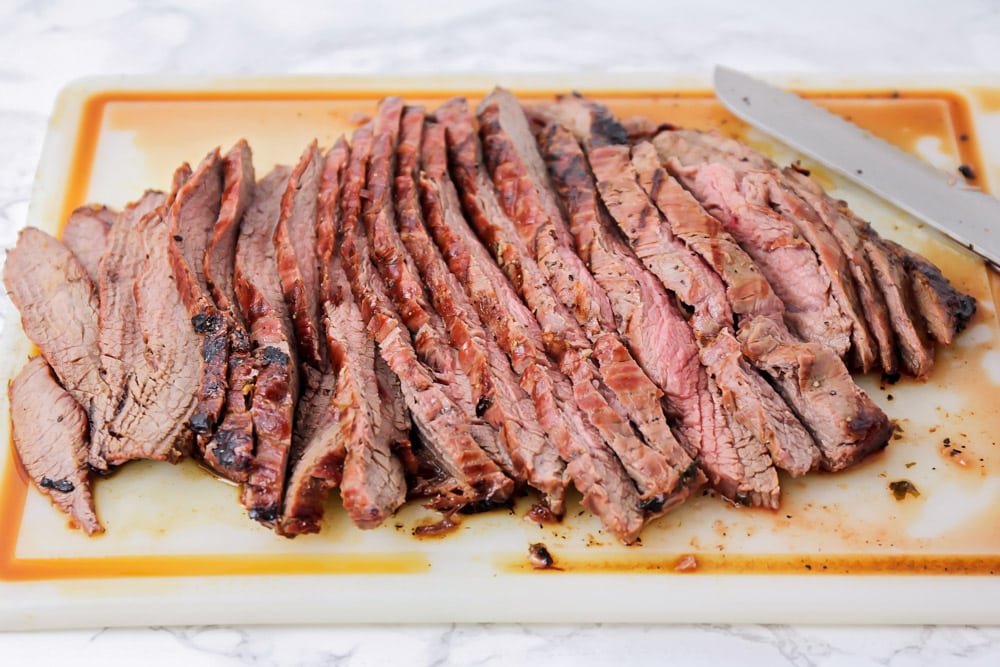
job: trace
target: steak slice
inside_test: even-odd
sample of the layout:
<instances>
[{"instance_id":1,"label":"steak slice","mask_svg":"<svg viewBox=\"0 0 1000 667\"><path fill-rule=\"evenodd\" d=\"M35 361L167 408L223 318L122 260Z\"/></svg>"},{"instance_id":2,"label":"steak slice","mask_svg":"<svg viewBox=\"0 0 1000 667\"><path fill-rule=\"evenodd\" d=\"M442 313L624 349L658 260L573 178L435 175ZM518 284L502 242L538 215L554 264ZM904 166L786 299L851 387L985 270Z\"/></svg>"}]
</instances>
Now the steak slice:
<instances>
[{"instance_id":1,"label":"steak slice","mask_svg":"<svg viewBox=\"0 0 1000 667\"><path fill-rule=\"evenodd\" d=\"M438 487L438 496L431 501L432 505L444 510L465 507L473 509L487 508L505 504L512 493L513 483L483 451L473 438L464 410L453 401L429 368L419 360L401 315L395 309L383 279L371 261L367 237L359 219L365 167L372 152L372 130L369 124L355 131L344 194L341 251L353 294L362 314L368 335L373 338L383 359L400 381L400 388L426 451L449 478L451 488ZM381 196L368 199L363 204L363 216L373 220L389 206L387 186L383 185Z\"/></svg>"},{"instance_id":2,"label":"steak slice","mask_svg":"<svg viewBox=\"0 0 1000 667\"><path fill-rule=\"evenodd\" d=\"M100 259L106 249L109 232L119 213L101 205L88 205L77 208L73 211L62 230L61 238L63 242L76 256L84 267L92 283L96 285L98 281Z\"/></svg>"},{"instance_id":3,"label":"steak slice","mask_svg":"<svg viewBox=\"0 0 1000 667\"><path fill-rule=\"evenodd\" d=\"M573 249L558 204L548 186L545 167L518 101L508 92L497 88L484 100L479 113L486 162L490 168L506 218L489 232L480 231L480 236L496 235L508 251L496 256L503 269L521 281L521 294L545 328L564 339L560 346L571 348L560 360L577 380L578 401L639 487L645 505L656 513L679 487L681 472L672 468L660 449L670 449L677 444L667 425L659 400L663 393L653 385L615 335L613 315L608 298ZM589 348L598 368L578 353ZM648 439L645 443L632 428L632 424Z\"/></svg>"},{"instance_id":4,"label":"steak slice","mask_svg":"<svg viewBox=\"0 0 1000 667\"><path fill-rule=\"evenodd\" d=\"M672 233L669 226L639 183L627 146L608 145L590 150L590 163L604 204L638 258L692 313L690 321L699 349L700 359L710 377L724 395L733 397L725 406L716 397L713 408L717 414L713 432L723 434L723 439L715 441L704 440L697 457L715 489L731 499L747 502L763 499L775 507L779 496L777 474L753 474L768 451L768 442L803 432L794 415L772 388L747 364L732 333L733 315L722 280L704 261ZM730 423L729 437L718 423Z\"/></svg>"},{"instance_id":5,"label":"steak slice","mask_svg":"<svg viewBox=\"0 0 1000 667\"><path fill-rule=\"evenodd\" d=\"M3 272L6 291L20 313L23 330L52 368L64 388L83 408L91 420L103 413L104 406L110 398L100 373L100 360L97 336L98 330L98 306L96 292L82 264L63 243L35 227L27 227L20 232L15 247L7 252Z\"/></svg>"},{"instance_id":6,"label":"steak slice","mask_svg":"<svg viewBox=\"0 0 1000 667\"><path fill-rule=\"evenodd\" d=\"M707 154L706 161L722 163L732 168L737 177L756 179L769 206L786 220L813 248L821 271L829 278L831 294L850 324L851 353L855 365L866 373L878 364L878 348L876 340L868 326L863 307L845 252L832 231L810 204L802 199L780 171L763 156L753 160L754 166L750 166L751 159L747 154L751 150L732 147L733 141L722 139L718 134L690 132L681 133L664 132L659 145L664 151L669 146L673 154L685 154L688 144L697 142Z\"/></svg>"},{"instance_id":7,"label":"steak slice","mask_svg":"<svg viewBox=\"0 0 1000 667\"><path fill-rule=\"evenodd\" d=\"M891 241L885 240L887 247L902 260L912 282L912 289L922 316L932 337L941 344L951 345L957 333L963 330L976 311L976 301L974 297L961 292L954 287L934 264L922 256Z\"/></svg>"},{"instance_id":8,"label":"steak slice","mask_svg":"<svg viewBox=\"0 0 1000 667\"><path fill-rule=\"evenodd\" d=\"M204 370L198 392L198 401L189 421L199 452L203 452L221 416L226 396L229 334L224 316L217 310L209 292L205 271L205 252L219 214L223 183L223 167L219 150L215 149L201 162L189 181L179 191L167 215L169 234L168 254L174 277L196 334L200 337L200 347Z\"/></svg>"},{"instance_id":9,"label":"steak slice","mask_svg":"<svg viewBox=\"0 0 1000 667\"><path fill-rule=\"evenodd\" d=\"M124 401L108 426L111 438L100 454L111 466L139 458L175 461L190 450L192 438L189 421L197 402L197 395L205 369L200 352L200 339L193 327L175 281L168 254L170 231L164 212L158 211L140 220L137 231L143 242L145 260L135 278L135 312L140 338L144 342L143 365L133 368ZM171 200L176 198L178 190L174 189Z\"/></svg>"},{"instance_id":10,"label":"steak slice","mask_svg":"<svg viewBox=\"0 0 1000 667\"><path fill-rule=\"evenodd\" d=\"M299 389L299 370L292 324L283 300L273 239L279 218L282 197L287 187L291 170L287 167L277 167L255 185L253 198L243 218L237 243L234 274L234 289L249 327L258 372L251 401L251 415L257 442L256 451L241 497L250 517L268 526L274 526L280 515L292 436L292 430Z\"/></svg>"},{"instance_id":11,"label":"steak slice","mask_svg":"<svg viewBox=\"0 0 1000 667\"><path fill-rule=\"evenodd\" d=\"M255 179L251 150L245 140L241 140L223 157L224 187L219 214L206 249L204 260L205 277L218 310L223 314L229 335L227 369L226 397L223 417L203 450L204 463L219 475L235 482L246 482L254 450L253 424L250 409L251 396L257 370L251 355L251 341L234 291L233 280L237 240L242 219L253 198Z\"/></svg>"},{"instance_id":12,"label":"steak slice","mask_svg":"<svg viewBox=\"0 0 1000 667\"><path fill-rule=\"evenodd\" d=\"M437 310L445 321L452 345L458 352L459 363L470 379L477 412L497 429L511 459L515 478L538 490L546 507L557 517L563 513L565 489L565 466L541 424L530 397L519 384L507 358L494 337L488 333L470 297L463 288L463 279L452 272L427 230L465 225L457 193L447 173L444 127L433 125L421 143L413 144L418 138L408 131L408 124L415 121L413 116L403 115L403 140L400 147L401 180L404 162L416 162L423 152L423 173L420 192L425 217L401 214L399 220L401 237L419 269ZM418 194L401 192L400 201L407 201ZM456 261L460 261L458 254L468 254L463 247L455 247ZM412 183L397 180L397 187L415 187Z\"/></svg>"},{"instance_id":13,"label":"steak slice","mask_svg":"<svg viewBox=\"0 0 1000 667\"><path fill-rule=\"evenodd\" d=\"M620 463L602 441L602 436L577 402L572 381L551 363L543 350L559 351L559 338L544 332L529 309L521 302L514 288L467 225L451 224L454 219L446 219L447 229L430 229L453 271L466 288L481 317L510 358L514 370L520 374L521 385L534 401L539 420L567 464L566 473L583 496L583 504L599 518L607 530L627 544L636 539L645 519L638 491ZM454 177L469 220L478 229L489 232L505 217L482 159L481 149L464 99L456 98L443 105L435 115L446 128L448 152ZM424 162L430 150L437 150L437 141L424 141ZM497 250L502 250L494 238L483 238ZM428 128L428 137L441 135ZM508 275L518 276L515 269Z\"/></svg>"},{"instance_id":14,"label":"steak slice","mask_svg":"<svg viewBox=\"0 0 1000 667\"><path fill-rule=\"evenodd\" d=\"M167 197L164 193L147 191L140 200L128 205L119 215L108 234L106 250L99 263L98 280L99 327L96 332L100 354L100 374L107 386L107 399L100 404L100 411L89 414L91 424L90 465L102 470L107 468L100 454L110 436L107 426L126 399L129 379L134 369L148 367L142 357L144 346L140 338L136 317L135 280L144 259L143 245L137 229L141 220L167 204ZM183 167L176 176L180 179L187 177Z\"/></svg>"},{"instance_id":15,"label":"steak slice","mask_svg":"<svg viewBox=\"0 0 1000 667\"><path fill-rule=\"evenodd\" d=\"M675 155L671 146L662 139L667 133L661 133L654 140L660 159L670 173L684 185L710 214L719 219L723 226L752 258L786 307L786 319L793 330L804 340L825 345L843 357L850 346L851 325L833 296L829 275L821 270L815 252L794 225L769 206L769 185L771 180L765 172L755 172L742 176L727 165L719 163L694 163L685 155Z\"/></svg>"},{"instance_id":16,"label":"steak slice","mask_svg":"<svg viewBox=\"0 0 1000 667\"><path fill-rule=\"evenodd\" d=\"M320 271L317 235L318 198L324 163L323 157L315 141L306 148L291 175L281 203L281 211L274 238L279 275L284 296L294 327L300 358L314 368L323 371L329 366L320 321Z\"/></svg>"},{"instance_id":17,"label":"steak slice","mask_svg":"<svg viewBox=\"0 0 1000 667\"><path fill-rule=\"evenodd\" d=\"M539 145L553 181L567 209L569 225L574 238L576 250L608 297L617 323L617 331L649 378L659 386L667 397L667 411L676 421L682 418L671 394L672 384L690 383L693 378L682 379L677 376L699 372L697 349L690 328L659 282L648 272L628 249L607 218L607 214L601 207L598 193L583 151L569 130L553 122L539 136ZM648 442L655 442L661 452L693 489L706 481L690 457L672 436L653 438L645 432ZM701 441L701 434L694 434L695 442Z\"/></svg>"},{"instance_id":18,"label":"steak slice","mask_svg":"<svg viewBox=\"0 0 1000 667\"><path fill-rule=\"evenodd\" d=\"M331 363L337 375L334 408L338 411L340 432L346 451L341 482L341 494L344 506L355 525L364 528L373 528L379 525L405 502L407 487L402 464L391 448L398 442L406 440L409 429L408 416L400 399L397 403L391 396L384 402L389 414L384 415L375 368L375 350L373 342L366 334L361 313L353 299L338 253L333 253L329 270L335 296L325 303L325 323ZM397 414L393 414L393 408L403 407ZM391 385L385 389L387 394L393 390ZM395 388L398 396L398 379Z\"/></svg>"},{"instance_id":19,"label":"steak slice","mask_svg":"<svg viewBox=\"0 0 1000 667\"><path fill-rule=\"evenodd\" d=\"M90 487L87 443L89 427L84 409L56 380L48 363L40 356L28 361L8 386L13 443L18 457L28 476L40 492L48 496L57 509L69 516L72 524L90 535L103 532L104 528L97 517Z\"/></svg>"},{"instance_id":20,"label":"steak slice","mask_svg":"<svg viewBox=\"0 0 1000 667\"><path fill-rule=\"evenodd\" d=\"M447 327L432 305L415 263L402 242L397 227L400 216L421 216L412 182L412 164L408 201L393 196L393 185L405 179L396 170L395 146L399 135L402 108L390 98L381 105L375 121L377 127L388 117L392 118L391 125L376 133L368 176L368 186L373 202L385 201L385 205L373 215L365 217L367 233L371 243L371 257L386 283L397 310L410 332L418 357L442 382L442 386L449 396L465 413L473 436L490 458L508 475L513 474L513 463L497 432L477 411L470 381L458 361L457 351L451 347ZM410 121L408 131L418 147L422 116L416 124ZM411 108L411 116L422 112ZM404 195L397 186L396 192Z\"/></svg>"},{"instance_id":21,"label":"steak slice","mask_svg":"<svg viewBox=\"0 0 1000 667\"><path fill-rule=\"evenodd\" d=\"M787 168L782 171L787 185L814 209L839 242L848 260L849 268L854 279L868 324L877 342L878 356L883 372L889 375L897 374L899 368L899 357L896 347L896 340L885 298L880 290L870 261L865 251L863 238L842 209L841 205L830 198L815 181L794 168Z\"/></svg>"}]
</instances>

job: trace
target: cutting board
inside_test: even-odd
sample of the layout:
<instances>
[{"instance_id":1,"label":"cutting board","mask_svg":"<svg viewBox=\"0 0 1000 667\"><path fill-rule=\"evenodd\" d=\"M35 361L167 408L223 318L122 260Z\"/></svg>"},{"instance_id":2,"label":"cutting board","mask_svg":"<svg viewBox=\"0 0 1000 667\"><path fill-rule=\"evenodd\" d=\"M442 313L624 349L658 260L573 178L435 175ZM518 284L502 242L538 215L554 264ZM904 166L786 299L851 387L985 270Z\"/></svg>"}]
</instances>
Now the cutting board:
<instances>
[{"instance_id":1,"label":"cutting board","mask_svg":"<svg viewBox=\"0 0 1000 667\"><path fill-rule=\"evenodd\" d=\"M1000 364L1000 327L993 295L1000 282L978 259L915 220L805 160L823 185L890 237L931 257L954 283L979 299L979 312L952 348L939 350L935 370L926 381L886 382L876 375L858 380L900 427L888 448L846 473L782 479L783 501L778 512L735 507L707 493L647 527L637 546L618 545L573 498L563 523L543 526L526 517L532 497L511 509L462 518L458 529L435 538L417 537L413 529L436 520L433 514L413 503L376 531L355 530L333 495L322 534L287 540L246 519L234 487L214 478L194 464L133 463L95 484L97 507L108 532L92 539L73 529L22 476L8 450L0 458L0 629L165 624L376 622L582 622L994 623L1000 621ZM505 77L494 79L101 80L76 83L63 92L54 110L30 208L29 223L55 233L74 207L90 201L120 207L150 187L168 189L173 169L246 136L260 174L276 163L291 163L314 137L325 147L353 128L384 94L397 93L431 108L457 92L476 99L496 83L508 85L528 99L577 88L606 103L624 119L636 114L689 127L721 129L785 163L800 157L732 118L713 100L705 81L642 77ZM994 82L831 80L785 78L775 81L797 88L874 132L950 172L967 163L984 189L1000 188L1000 88ZM2 371L9 379L31 351L9 301L4 315ZM555 568L535 571L528 558L529 544L543 543L555 559ZM897 499L889 484L906 480L920 493ZM4 418L0 438L9 442L9 422Z\"/></svg>"}]
</instances>

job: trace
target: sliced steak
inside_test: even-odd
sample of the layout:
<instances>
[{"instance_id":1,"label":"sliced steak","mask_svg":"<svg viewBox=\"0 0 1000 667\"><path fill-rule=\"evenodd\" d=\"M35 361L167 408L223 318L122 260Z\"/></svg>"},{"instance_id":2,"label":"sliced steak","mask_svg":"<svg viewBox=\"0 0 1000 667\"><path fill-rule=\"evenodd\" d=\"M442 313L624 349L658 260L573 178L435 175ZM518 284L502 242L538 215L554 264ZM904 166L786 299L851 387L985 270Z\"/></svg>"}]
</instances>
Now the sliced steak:
<instances>
[{"instance_id":1,"label":"sliced steak","mask_svg":"<svg viewBox=\"0 0 1000 667\"><path fill-rule=\"evenodd\" d=\"M98 345L98 309L97 294L82 264L64 244L37 228L27 227L20 232L16 246L7 252L4 268L4 283L7 293L19 311L23 330L52 368L62 385L84 409L90 420L102 414L111 397L100 373L100 357Z\"/></svg>"},{"instance_id":2,"label":"sliced steak","mask_svg":"<svg viewBox=\"0 0 1000 667\"><path fill-rule=\"evenodd\" d=\"M387 186L382 184L380 196L361 201L362 188L371 193L373 183L369 180L366 189L359 184L372 150L371 126L367 125L355 130L344 195L343 235L341 242L341 253L354 297L360 308L368 333L374 340L383 359L400 381L400 388L421 438L422 445L449 477L453 487L450 492L442 491L431 503L442 509L461 507L476 509L506 504L512 492L514 484L485 453L473 438L464 410L454 402L434 375L418 358L402 316L396 311L382 277L370 259L369 242L359 218L359 210L374 229L376 217L385 215L390 205Z\"/></svg>"},{"instance_id":3,"label":"sliced steak","mask_svg":"<svg viewBox=\"0 0 1000 667\"><path fill-rule=\"evenodd\" d=\"M135 280L144 259L143 244L137 230L141 220L167 204L167 196L160 192L146 192L141 199L127 206L120 214L109 232L106 251L99 263L97 288L99 299L99 328L96 332L100 353L100 373L107 386L108 399L101 403L101 411L90 413L91 429L91 445L90 464L99 469L107 469L100 453L111 436L107 426L126 399L129 379L133 369L147 367L142 357L144 346L140 338L136 319ZM179 173L177 179L186 175Z\"/></svg>"},{"instance_id":4,"label":"sliced steak","mask_svg":"<svg viewBox=\"0 0 1000 667\"><path fill-rule=\"evenodd\" d=\"M204 255L204 272L217 308L223 314L229 334L229 344L226 377L226 398L223 417L204 449L203 460L216 473L235 482L246 481L254 450L253 424L250 408L253 384L257 370L251 355L251 341L233 286L236 245L242 219L253 198L255 179L251 150L245 140L240 140L224 157L224 188L219 213Z\"/></svg>"},{"instance_id":5,"label":"sliced steak","mask_svg":"<svg viewBox=\"0 0 1000 667\"><path fill-rule=\"evenodd\" d=\"M815 252L794 225L770 207L769 196L770 177L764 172L751 172L743 177L726 164L693 162L685 155L676 156L670 144L663 139L670 136L668 132L659 134L654 140L660 159L668 169L725 228L754 260L786 307L786 319L793 330L805 340L825 345L843 356L850 346L851 321L844 316L833 295L829 276L821 270Z\"/></svg>"},{"instance_id":6,"label":"sliced steak","mask_svg":"<svg viewBox=\"0 0 1000 667\"><path fill-rule=\"evenodd\" d=\"M370 255L385 282L396 309L412 336L414 348L419 358L441 381L441 386L452 401L462 409L469 425L470 432L489 457L506 473L512 473L512 463L495 430L477 412L469 379L458 363L456 350L451 347L445 323L433 307L415 265L400 238L396 220L401 215L420 216L413 196L404 211L404 203L392 197L393 177L396 173L395 146L400 121L397 117L392 128L376 133L368 175L368 189L374 202L385 202L385 206L369 207L373 214L365 216L366 230L370 243ZM393 113L394 104L382 104L375 124L387 113Z\"/></svg>"},{"instance_id":7,"label":"sliced steak","mask_svg":"<svg viewBox=\"0 0 1000 667\"><path fill-rule=\"evenodd\" d=\"M687 132L672 141L672 132L664 132L659 145L664 151L669 145L674 153L684 155L687 148L681 145L698 142L701 149L707 153L703 158L708 162L717 162L727 165L741 179L751 178L757 183L761 198L790 225L793 232L805 239L814 250L820 270L829 278L831 294L850 325L851 354L855 366L866 372L878 364L878 345L866 321L863 305L854 281L847 256L832 231L808 202L804 201L788 183L786 178L774 165L762 166L768 162L762 155L759 159L750 160L748 148L738 149L731 145L738 142L721 138L718 134Z\"/></svg>"},{"instance_id":8,"label":"sliced steak","mask_svg":"<svg viewBox=\"0 0 1000 667\"><path fill-rule=\"evenodd\" d=\"M709 215L690 194L660 166L656 149L647 142L641 142L633 148L633 161L641 182L676 234L698 252L724 279L732 306L739 319L739 334L745 356L760 370L767 373L785 400L795 411L819 447L825 469L839 470L856 462L874 449L884 446L893 430L888 418L855 383L839 356L829 348L813 343L799 342L786 327L783 306L748 254L743 251L715 218ZM793 471L801 474L817 464L817 450L804 431L799 438L780 438L769 448L776 463L781 461Z\"/></svg>"},{"instance_id":9,"label":"sliced steak","mask_svg":"<svg viewBox=\"0 0 1000 667\"><path fill-rule=\"evenodd\" d=\"M681 475L689 466L673 469L660 449L672 450L678 445L668 427L660 403L661 393L645 374L615 335L614 316L606 294L575 252L559 204L549 186L546 171L521 106L509 92L497 88L484 100L479 113L485 158L511 225L498 226L492 233L498 233L517 264L517 277L522 280L522 295L539 319L556 313L558 326L549 330L563 338L568 345L579 350L590 348L597 367L573 353L563 357L580 381L589 380L594 389L578 396L587 403L585 409L638 485L649 507L659 507L677 490ZM646 440L645 444L632 429L632 423ZM575 321L560 313L561 308L575 317ZM512 263L498 257L502 267Z\"/></svg>"},{"instance_id":10,"label":"sliced steak","mask_svg":"<svg viewBox=\"0 0 1000 667\"><path fill-rule=\"evenodd\" d=\"M902 260L912 282L912 288L920 312L932 337L938 342L945 345L951 345L957 333L963 330L976 311L976 301L974 297L961 292L954 287L934 264L922 256L886 239L886 246Z\"/></svg>"},{"instance_id":11,"label":"sliced steak","mask_svg":"<svg viewBox=\"0 0 1000 667\"><path fill-rule=\"evenodd\" d=\"M550 362L544 353L545 348L564 359L572 353L551 330L544 331L472 231L467 225L453 224L454 218L444 218L447 227L430 229L454 273L466 288L483 321L509 356L514 370L520 374L521 385L534 401L539 420L567 464L567 473L583 496L584 505L599 517L606 529L625 543L635 541L644 520L639 493L620 462L602 441L602 435L578 403L573 382ZM446 127L449 158L463 204L472 226L494 237L484 236L483 241L499 253L504 253L495 230L499 224L513 225L505 216L483 161L481 149L464 99L450 100L436 112L436 118ZM429 128L426 135L436 140L423 142L424 163L429 164L428 153L439 151L440 133ZM506 265L514 284L523 289L516 262L507 257Z\"/></svg>"},{"instance_id":12,"label":"sliced steak","mask_svg":"<svg viewBox=\"0 0 1000 667\"><path fill-rule=\"evenodd\" d=\"M614 229L603 209L583 151L568 129L553 122L539 135L539 145L553 181L567 209L569 226L574 238L576 250L608 297L617 323L617 330L648 377L662 389L667 397L668 413L680 422L681 417L675 400L674 377L678 385L690 383L693 378L679 379L684 374L699 373L697 350L690 328L659 282L634 256ZM705 480L691 458L673 437L654 437L644 432L648 442L654 443L672 466L688 479L690 488L698 486ZM646 399L654 404L658 401L647 393ZM695 442L700 441L702 434L694 434ZM598 349L606 337L595 344ZM686 436L685 429L681 429L681 438Z\"/></svg>"},{"instance_id":13,"label":"sliced steak","mask_svg":"<svg viewBox=\"0 0 1000 667\"><path fill-rule=\"evenodd\" d=\"M934 365L934 348L921 315L916 295L903 261L893 251L888 244L869 228L863 237L862 245L873 270L873 276L884 297L892 327L895 333L902 371L919 378L926 376Z\"/></svg>"},{"instance_id":14,"label":"sliced steak","mask_svg":"<svg viewBox=\"0 0 1000 667\"><path fill-rule=\"evenodd\" d=\"M98 281L100 259L106 249L109 232L119 213L101 205L88 205L74 209L62 230L61 238L64 244L74 253L86 270L92 283L96 285Z\"/></svg>"},{"instance_id":15,"label":"sliced steak","mask_svg":"<svg viewBox=\"0 0 1000 667\"><path fill-rule=\"evenodd\" d=\"M436 124L423 140L425 146L420 195L426 220L416 215L399 215L401 238L417 264L437 310L445 320L452 345L458 352L459 363L470 379L477 411L498 430L512 462L515 476L539 491L547 508L558 517L564 510L565 466L539 420L530 397L519 384L507 359L494 337L486 329L458 274L453 274L427 229L444 229L465 224L457 194L447 172L444 129ZM402 156L412 149L414 164L421 153L421 144L412 145L413 135L406 130L413 117L404 115L403 140L400 147L401 177L404 172L403 164L412 158ZM400 192L402 202L416 196L415 192ZM397 186L410 187L414 185L397 181ZM460 253L465 249L458 247L455 252Z\"/></svg>"},{"instance_id":16,"label":"sliced steak","mask_svg":"<svg viewBox=\"0 0 1000 667\"><path fill-rule=\"evenodd\" d=\"M26 364L8 386L13 444L19 459L29 477L40 492L48 496L57 508L70 517L72 524L90 535L103 532L104 528L97 517L90 487L88 457L88 423L86 414L80 404L56 380L48 363L41 357L35 357Z\"/></svg>"},{"instance_id":17,"label":"sliced steak","mask_svg":"<svg viewBox=\"0 0 1000 667\"><path fill-rule=\"evenodd\" d=\"M896 347L896 340L885 299L876 279L871 263L865 251L863 238L839 204L829 197L815 181L793 167L782 170L787 185L814 209L839 242L848 260L850 270L855 282L868 324L877 342L878 356L883 372L889 375L897 374L899 368L899 357Z\"/></svg>"},{"instance_id":18,"label":"sliced steak","mask_svg":"<svg viewBox=\"0 0 1000 667\"><path fill-rule=\"evenodd\" d=\"M244 216L238 237L234 274L234 288L249 328L258 372L251 401L251 413L257 442L255 455L241 497L250 517L272 527L280 515L299 387L299 370L292 323L284 303L273 239L280 215L281 201L288 184L291 171L288 167L277 167L255 186L253 199Z\"/></svg>"},{"instance_id":19,"label":"sliced steak","mask_svg":"<svg viewBox=\"0 0 1000 667\"><path fill-rule=\"evenodd\" d=\"M175 279L195 332L201 339L199 347L204 365L204 374L201 378L197 404L189 421L199 452L203 452L221 416L226 396L229 344L229 333L224 315L217 309L209 291L205 271L205 253L220 211L223 183L223 165L217 148L201 162L189 181L179 191L167 215L169 233L168 255Z\"/></svg>"},{"instance_id":20,"label":"sliced steak","mask_svg":"<svg viewBox=\"0 0 1000 667\"><path fill-rule=\"evenodd\" d=\"M639 183L627 146L607 146L592 149L588 155L604 205L640 260L692 313L690 321L699 347L701 362L723 395L732 397L729 414L717 400L714 406L716 416L712 432L724 435L719 441L704 440L696 455L710 481L719 492L735 500L763 499L774 507L778 497L778 478L772 467L771 474L751 474L768 450L767 442L795 432L797 418L768 384L744 360L732 332L733 317L723 281L704 261L671 232L670 227ZM729 433L718 426L726 422L725 414L731 415ZM741 437L744 433L754 433L754 438ZM731 428L734 421L739 423L738 431Z\"/></svg>"},{"instance_id":21,"label":"sliced steak","mask_svg":"<svg viewBox=\"0 0 1000 667\"><path fill-rule=\"evenodd\" d=\"M318 200L319 211L316 234L316 245L320 268L320 293L321 301L335 300L334 295L339 294L340 286L334 284L330 272L331 263L336 254L337 234L341 226L342 212L341 202L350 152L350 148L344 136L340 136L325 157Z\"/></svg>"},{"instance_id":22,"label":"sliced steak","mask_svg":"<svg viewBox=\"0 0 1000 667\"><path fill-rule=\"evenodd\" d=\"M407 489L402 464L391 448L407 438L409 428L405 407L390 398L384 402L390 413L384 415L375 368L375 350L373 342L366 334L361 313L353 299L348 281L341 265L339 252L331 256L331 287L335 295L325 306L325 323L331 363L338 377L334 403L339 415L339 428L346 452L341 483L341 494L344 506L355 525L364 528L373 528L379 525L405 502ZM393 414L393 406L402 407L398 414ZM398 378L394 386L398 394ZM386 388L386 393L393 391L391 386Z\"/></svg>"},{"instance_id":23,"label":"sliced steak","mask_svg":"<svg viewBox=\"0 0 1000 667\"><path fill-rule=\"evenodd\" d=\"M200 352L200 339L193 327L175 281L168 254L170 231L165 215L159 212L143 217L136 230L143 242L145 260L136 276L134 288L136 317L140 338L144 343L141 365L133 366L125 397L108 427L111 438L100 454L110 465L117 465L132 459L147 459L175 461L190 450L193 434L189 427L205 368ZM171 199L176 198L178 190L174 190Z\"/></svg>"},{"instance_id":24,"label":"sliced steak","mask_svg":"<svg viewBox=\"0 0 1000 667\"><path fill-rule=\"evenodd\" d=\"M274 234L274 241L281 285L290 316L294 325L300 358L314 368L322 370L327 367L326 349L320 324L320 262L317 247L318 198L324 162L315 140L303 153L298 163L291 173L288 186L283 196L278 224Z\"/></svg>"}]
</instances>

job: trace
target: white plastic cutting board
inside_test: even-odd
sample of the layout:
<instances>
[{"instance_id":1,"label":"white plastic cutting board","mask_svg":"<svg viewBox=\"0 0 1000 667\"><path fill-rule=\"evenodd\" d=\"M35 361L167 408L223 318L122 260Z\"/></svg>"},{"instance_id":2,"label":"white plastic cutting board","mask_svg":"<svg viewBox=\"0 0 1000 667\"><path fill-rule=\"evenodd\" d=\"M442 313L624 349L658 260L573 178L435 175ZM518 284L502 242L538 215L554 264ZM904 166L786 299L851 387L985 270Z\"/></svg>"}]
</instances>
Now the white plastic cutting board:
<instances>
[{"instance_id":1,"label":"white plastic cutting board","mask_svg":"<svg viewBox=\"0 0 1000 667\"><path fill-rule=\"evenodd\" d=\"M530 498L513 510L463 518L458 531L432 540L413 537L413 528L432 519L421 507L409 506L379 530L363 532L352 527L334 497L323 534L286 541L246 519L235 490L192 465L133 463L96 485L97 504L108 533L95 539L71 530L42 496L24 485L6 451L0 461L0 629L153 624L377 622L578 622L996 623L1000 617L1000 409L1000 331L992 291L1000 282L969 254L864 192L816 169L820 181L886 234L930 256L958 286L979 298L980 312L952 349L939 351L937 369L927 381L880 386L879 377L862 378L862 384L901 427L889 449L848 473L783 480L784 498L780 512L734 508L713 497L701 497L648 527L637 546L621 547L575 504L562 525L541 526L524 519ZM68 210L87 201L121 206L149 187L168 188L172 171L184 160L194 164L213 147L249 138L259 175L277 162L292 163L312 137L327 147L388 93L397 92L431 107L457 91L477 97L499 81L528 96L575 89L590 91L618 112L727 132L743 138L784 163L798 157L731 118L711 99L705 82L662 77L561 77L529 79L293 79L226 81L90 81L67 88L56 105L34 192L28 223L56 233ZM778 82L828 94L834 108L948 170L968 161L978 170L981 186L1000 188L1000 87L937 81L793 80ZM31 350L7 302L1 372L10 378ZM527 558L530 543L545 543L559 570L533 571ZM906 479L921 493L897 501L888 483ZM677 571L680 562L697 563L693 569ZM0 438L9 440L6 418Z\"/></svg>"}]
</instances>

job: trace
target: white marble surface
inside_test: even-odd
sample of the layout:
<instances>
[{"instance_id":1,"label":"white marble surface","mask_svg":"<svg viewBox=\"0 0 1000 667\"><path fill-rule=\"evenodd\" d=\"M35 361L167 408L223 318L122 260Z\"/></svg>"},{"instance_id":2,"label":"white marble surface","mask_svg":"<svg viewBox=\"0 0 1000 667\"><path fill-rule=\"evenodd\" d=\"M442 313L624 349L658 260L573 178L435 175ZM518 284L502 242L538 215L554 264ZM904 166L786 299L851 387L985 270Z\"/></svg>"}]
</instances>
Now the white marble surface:
<instances>
[{"instance_id":1,"label":"white marble surface","mask_svg":"<svg viewBox=\"0 0 1000 667\"><path fill-rule=\"evenodd\" d=\"M879 2L850 0L836 3L723 1L630 3L587 0L572 2L410 2L342 1L233 3L209 2L78 2L74 0L0 0L0 244L7 246L24 220L48 115L59 88L80 76L124 74L262 74L535 71L665 71L706 72L716 62L759 71L820 72L996 72L1000 59L1000 4L993 2ZM0 634L0 662L5 665L49 664L240 665L493 665L527 663L554 665L680 663L684 664L849 665L1000 664L1000 629L964 627L842 628L778 626L415 626L411 627L165 628Z\"/></svg>"}]
</instances>

